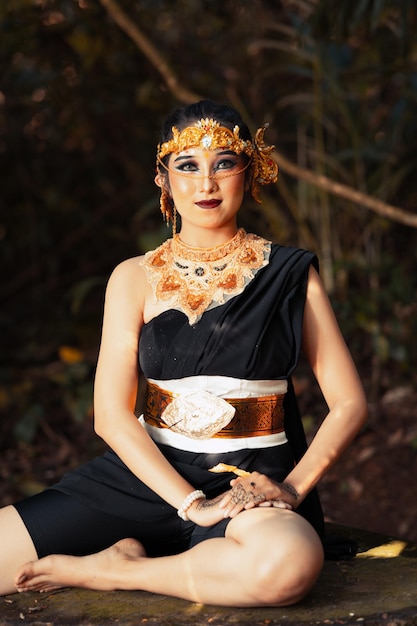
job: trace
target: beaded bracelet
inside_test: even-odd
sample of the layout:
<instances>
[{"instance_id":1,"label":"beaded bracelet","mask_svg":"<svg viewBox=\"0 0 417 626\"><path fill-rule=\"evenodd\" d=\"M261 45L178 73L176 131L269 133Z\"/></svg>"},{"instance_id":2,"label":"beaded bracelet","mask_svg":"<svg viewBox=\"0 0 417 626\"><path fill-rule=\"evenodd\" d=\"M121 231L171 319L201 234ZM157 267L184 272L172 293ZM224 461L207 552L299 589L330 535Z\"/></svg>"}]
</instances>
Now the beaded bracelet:
<instances>
[{"instance_id":1,"label":"beaded bracelet","mask_svg":"<svg viewBox=\"0 0 417 626\"><path fill-rule=\"evenodd\" d=\"M184 521L188 521L187 511L193 503L197 500L202 499L206 499L206 496L202 490L195 490L188 495L184 500L181 506L177 512L179 517Z\"/></svg>"}]
</instances>

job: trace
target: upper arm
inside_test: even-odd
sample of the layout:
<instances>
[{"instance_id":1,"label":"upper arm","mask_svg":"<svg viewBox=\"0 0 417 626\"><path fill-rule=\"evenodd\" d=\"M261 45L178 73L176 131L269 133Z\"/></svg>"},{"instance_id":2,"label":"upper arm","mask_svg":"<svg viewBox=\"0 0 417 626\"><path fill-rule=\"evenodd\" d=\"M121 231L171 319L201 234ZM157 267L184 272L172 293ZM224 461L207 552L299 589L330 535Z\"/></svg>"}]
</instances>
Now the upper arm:
<instances>
[{"instance_id":1,"label":"upper arm","mask_svg":"<svg viewBox=\"0 0 417 626\"><path fill-rule=\"evenodd\" d=\"M124 262L115 269L110 278L106 290L101 343L96 373L94 397L95 413L96 420L107 416L111 417L123 410L133 411L136 399L138 376L138 345L140 330L143 323L143 311L146 285L143 268L139 264L138 259L134 258Z\"/></svg>"},{"instance_id":2,"label":"upper arm","mask_svg":"<svg viewBox=\"0 0 417 626\"><path fill-rule=\"evenodd\" d=\"M335 405L336 401L349 399L364 403L364 392L357 371L343 337L321 280L316 270L310 266L304 316L302 349L313 370L329 408Z\"/></svg>"}]
</instances>

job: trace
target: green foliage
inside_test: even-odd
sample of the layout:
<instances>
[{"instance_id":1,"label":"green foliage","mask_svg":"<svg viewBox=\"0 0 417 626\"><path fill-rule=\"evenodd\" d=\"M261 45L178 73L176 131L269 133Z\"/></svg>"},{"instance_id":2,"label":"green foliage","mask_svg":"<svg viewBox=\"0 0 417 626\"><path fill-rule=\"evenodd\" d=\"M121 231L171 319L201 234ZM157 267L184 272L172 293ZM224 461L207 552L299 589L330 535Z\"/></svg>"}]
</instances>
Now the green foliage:
<instances>
[{"instance_id":1,"label":"green foliage","mask_svg":"<svg viewBox=\"0 0 417 626\"><path fill-rule=\"evenodd\" d=\"M105 284L115 264L156 245L168 235L160 221L158 192L153 183L155 150L161 119L178 103L157 70L98 3L91 0L8 0L0 6L0 165L2 177L0 232L3 278L0 288L1 375L8 390L42 369L43 384L37 373L20 404L13 401L15 435L28 441L50 408L45 388L61 389L61 404L73 419L81 419L89 407L91 372L98 344ZM299 165L414 212L417 198L415 138L417 131L416 5L409 0L271 1L242 2L213 0L138 0L134 3L124 0L119 3L155 46L187 89L238 107L254 129L266 120L271 124L266 137L281 153ZM283 243L310 247L319 254L323 274L350 344L357 347L365 368L376 361L407 376L415 359L416 232L373 215L367 210L281 174L277 187L265 191L262 207L248 202L242 213L242 225ZM69 364L62 368L59 384L48 369L62 345L72 345L90 355L87 369L78 378ZM11 404L2 404L10 416Z\"/></svg>"}]
</instances>

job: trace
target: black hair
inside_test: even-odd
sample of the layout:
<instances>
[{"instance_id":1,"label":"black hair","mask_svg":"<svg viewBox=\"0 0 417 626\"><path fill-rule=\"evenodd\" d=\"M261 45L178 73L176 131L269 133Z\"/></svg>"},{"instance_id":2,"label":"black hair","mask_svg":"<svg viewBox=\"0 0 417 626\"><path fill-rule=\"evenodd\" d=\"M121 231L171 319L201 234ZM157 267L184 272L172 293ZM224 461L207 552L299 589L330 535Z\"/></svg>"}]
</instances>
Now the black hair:
<instances>
[{"instance_id":1,"label":"black hair","mask_svg":"<svg viewBox=\"0 0 417 626\"><path fill-rule=\"evenodd\" d=\"M252 140L251 134L247 126L238 111L227 105L216 103L210 100L202 100L198 102L178 108L166 118L162 126L162 138L161 143L168 141L172 138L172 127L174 126L180 131L201 119L212 118L231 130L237 125L239 128L239 136L245 140Z\"/></svg>"}]
</instances>

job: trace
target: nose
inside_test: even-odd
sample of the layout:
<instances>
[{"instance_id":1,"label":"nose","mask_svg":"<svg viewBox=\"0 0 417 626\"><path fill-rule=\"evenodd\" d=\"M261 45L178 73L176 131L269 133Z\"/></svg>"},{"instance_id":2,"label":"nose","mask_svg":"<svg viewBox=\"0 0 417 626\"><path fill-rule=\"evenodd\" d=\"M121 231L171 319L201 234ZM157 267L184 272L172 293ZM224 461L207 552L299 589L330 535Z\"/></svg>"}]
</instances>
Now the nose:
<instances>
[{"instance_id":1,"label":"nose","mask_svg":"<svg viewBox=\"0 0 417 626\"><path fill-rule=\"evenodd\" d=\"M218 185L212 170L209 166L202 171L200 181L200 185L201 191L207 192L212 191L217 188Z\"/></svg>"}]
</instances>

